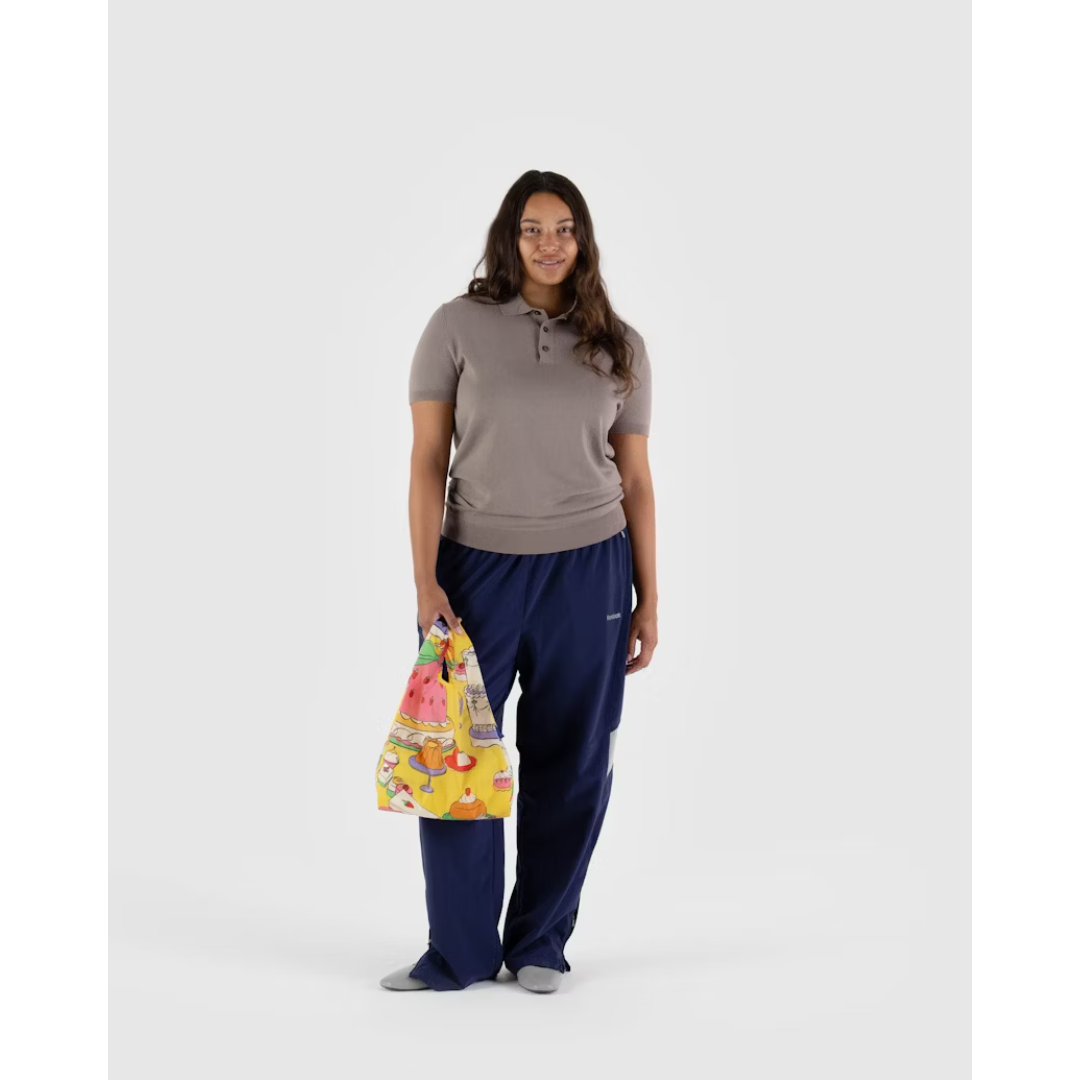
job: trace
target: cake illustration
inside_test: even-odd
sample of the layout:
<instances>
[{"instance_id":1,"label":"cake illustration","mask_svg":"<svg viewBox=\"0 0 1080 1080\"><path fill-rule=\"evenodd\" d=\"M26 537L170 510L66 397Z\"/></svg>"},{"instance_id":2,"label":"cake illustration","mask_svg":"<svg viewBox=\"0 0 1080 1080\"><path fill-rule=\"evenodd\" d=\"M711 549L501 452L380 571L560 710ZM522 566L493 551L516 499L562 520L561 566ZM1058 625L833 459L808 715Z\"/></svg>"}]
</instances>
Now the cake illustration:
<instances>
[{"instance_id":1,"label":"cake illustration","mask_svg":"<svg viewBox=\"0 0 1080 1080\"><path fill-rule=\"evenodd\" d=\"M459 820L472 820L486 816L486 804L467 788L463 795L449 807L448 817Z\"/></svg>"},{"instance_id":2,"label":"cake illustration","mask_svg":"<svg viewBox=\"0 0 1080 1080\"><path fill-rule=\"evenodd\" d=\"M455 746L454 727L453 719L448 723L445 731L424 731L407 725L398 719L392 724L389 741L395 745L409 751L418 751L428 738L436 738L441 744L445 755L452 752ZM451 706L454 712L464 714L464 698L457 697L457 706Z\"/></svg>"},{"instance_id":3,"label":"cake illustration","mask_svg":"<svg viewBox=\"0 0 1080 1080\"><path fill-rule=\"evenodd\" d=\"M466 772L475 767L477 761L476 757L470 755L463 750L455 748L455 750L447 755L445 760L448 767L459 772Z\"/></svg>"},{"instance_id":4,"label":"cake illustration","mask_svg":"<svg viewBox=\"0 0 1080 1080\"><path fill-rule=\"evenodd\" d=\"M417 801L411 789L408 784L401 782L390 798L388 806L379 808L394 812L398 812L420 817L437 818L438 816L420 805ZM396 777L388 786L388 792L400 778Z\"/></svg>"},{"instance_id":5,"label":"cake illustration","mask_svg":"<svg viewBox=\"0 0 1080 1080\"><path fill-rule=\"evenodd\" d=\"M449 646L448 639L439 637L433 632L424 641L402 697L390 734L390 742L408 750L420 750L428 738L437 738L443 751L448 751L454 747L453 730L464 706L455 693L453 707L456 716L449 715L446 685L441 679L443 658Z\"/></svg>"},{"instance_id":6,"label":"cake illustration","mask_svg":"<svg viewBox=\"0 0 1080 1080\"><path fill-rule=\"evenodd\" d=\"M420 790L428 792L433 792L430 782L431 777L445 773L447 768L444 759L442 745L438 739L428 738L417 753L409 758L409 763L415 769L426 774L429 778L427 783L421 785Z\"/></svg>"},{"instance_id":7,"label":"cake illustration","mask_svg":"<svg viewBox=\"0 0 1080 1080\"><path fill-rule=\"evenodd\" d=\"M397 753L390 748L383 755L377 775L377 780L380 785L386 786L393 775L395 769L399 762L399 757Z\"/></svg>"},{"instance_id":8,"label":"cake illustration","mask_svg":"<svg viewBox=\"0 0 1080 1080\"><path fill-rule=\"evenodd\" d=\"M494 774L493 785L496 791L506 790L510 790L512 786L512 768L508 765L506 769L498 771Z\"/></svg>"},{"instance_id":9,"label":"cake illustration","mask_svg":"<svg viewBox=\"0 0 1080 1080\"><path fill-rule=\"evenodd\" d=\"M494 745L500 741L494 715L492 711L483 681L475 649L470 647L463 650L462 661L465 667L467 682L465 697L471 721L469 736L474 746L484 747Z\"/></svg>"},{"instance_id":10,"label":"cake illustration","mask_svg":"<svg viewBox=\"0 0 1080 1080\"><path fill-rule=\"evenodd\" d=\"M410 676L399 707L399 713L402 720L416 726L438 728L446 722L446 691L441 679L442 667L441 657L429 639L425 641L416 664Z\"/></svg>"}]
</instances>

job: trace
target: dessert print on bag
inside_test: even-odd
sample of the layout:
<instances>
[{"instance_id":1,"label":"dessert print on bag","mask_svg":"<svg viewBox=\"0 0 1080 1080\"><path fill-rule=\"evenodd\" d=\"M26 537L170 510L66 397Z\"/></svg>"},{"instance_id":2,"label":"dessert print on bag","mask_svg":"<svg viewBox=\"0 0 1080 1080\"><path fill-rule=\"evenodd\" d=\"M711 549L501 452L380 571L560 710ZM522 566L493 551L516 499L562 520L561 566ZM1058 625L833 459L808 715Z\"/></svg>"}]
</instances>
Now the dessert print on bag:
<instances>
[{"instance_id":1,"label":"dessert print on bag","mask_svg":"<svg viewBox=\"0 0 1080 1080\"><path fill-rule=\"evenodd\" d=\"M450 820L468 821L510 816L514 775L489 702L477 652L467 634L453 632L441 618L433 624L421 646L384 744L375 775L379 810Z\"/></svg>"}]
</instances>

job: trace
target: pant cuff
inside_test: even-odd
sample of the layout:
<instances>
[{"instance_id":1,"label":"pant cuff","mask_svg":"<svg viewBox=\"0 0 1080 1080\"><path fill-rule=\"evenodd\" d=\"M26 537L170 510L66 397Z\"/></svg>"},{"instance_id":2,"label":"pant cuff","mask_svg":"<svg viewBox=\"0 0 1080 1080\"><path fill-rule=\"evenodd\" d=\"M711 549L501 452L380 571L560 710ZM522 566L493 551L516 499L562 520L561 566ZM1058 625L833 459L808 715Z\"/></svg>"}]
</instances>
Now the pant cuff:
<instances>
[{"instance_id":1,"label":"pant cuff","mask_svg":"<svg viewBox=\"0 0 1080 1080\"><path fill-rule=\"evenodd\" d=\"M453 974L441 956L433 956L430 948L409 973L412 977L421 979L436 991L461 990L474 983L497 977L502 967L502 963L491 973L473 975L461 978Z\"/></svg>"}]
</instances>

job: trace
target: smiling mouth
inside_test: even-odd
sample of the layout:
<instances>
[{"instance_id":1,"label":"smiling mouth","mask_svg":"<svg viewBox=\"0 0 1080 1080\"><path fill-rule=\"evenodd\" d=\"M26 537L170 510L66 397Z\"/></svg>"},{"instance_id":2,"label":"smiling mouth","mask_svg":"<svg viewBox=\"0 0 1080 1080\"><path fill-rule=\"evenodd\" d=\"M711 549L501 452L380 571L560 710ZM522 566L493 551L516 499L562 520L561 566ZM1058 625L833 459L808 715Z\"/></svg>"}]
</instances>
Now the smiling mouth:
<instances>
[{"instance_id":1,"label":"smiling mouth","mask_svg":"<svg viewBox=\"0 0 1080 1080\"><path fill-rule=\"evenodd\" d=\"M551 268L560 264L565 260L559 259L553 260L535 260L539 265Z\"/></svg>"}]
</instances>

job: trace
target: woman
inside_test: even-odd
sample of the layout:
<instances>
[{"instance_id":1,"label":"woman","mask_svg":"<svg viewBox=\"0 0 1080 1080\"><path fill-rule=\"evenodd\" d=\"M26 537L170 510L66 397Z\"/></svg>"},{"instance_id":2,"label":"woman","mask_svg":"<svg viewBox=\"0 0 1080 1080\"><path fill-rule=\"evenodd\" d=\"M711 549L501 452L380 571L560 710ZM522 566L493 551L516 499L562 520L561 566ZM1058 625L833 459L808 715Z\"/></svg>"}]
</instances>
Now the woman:
<instances>
[{"instance_id":1,"label":"woman","mask_svg":"<svg viewBox=\"0 0 1080 1080\"><path fill-rule=\"evenodd\" d=\"M503 818L461 822L419 818L429 926L428 949L420 959L381 980L387 989L457 989L498 975L504 963L521 985L535 992L553 992L570 966L562 950L576 923L582 884L607 808L625 677L648 666L658 640L654 502L646 446L652 408L649 357L639 334L615 316L605 294L589 211L575 184L553 172L528 171L510 188L490 229L484 257L486 275L432 314L413 358L408 389L414 428L409 505L420 644L437 617L468 633L476 649L501 737L503 708L517 673L523 689L517 712L517 873L501 942L498 929L504 894Z\"/></svg>"}]
</instances>

